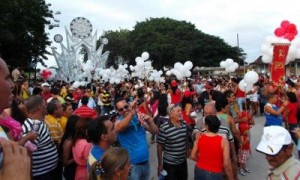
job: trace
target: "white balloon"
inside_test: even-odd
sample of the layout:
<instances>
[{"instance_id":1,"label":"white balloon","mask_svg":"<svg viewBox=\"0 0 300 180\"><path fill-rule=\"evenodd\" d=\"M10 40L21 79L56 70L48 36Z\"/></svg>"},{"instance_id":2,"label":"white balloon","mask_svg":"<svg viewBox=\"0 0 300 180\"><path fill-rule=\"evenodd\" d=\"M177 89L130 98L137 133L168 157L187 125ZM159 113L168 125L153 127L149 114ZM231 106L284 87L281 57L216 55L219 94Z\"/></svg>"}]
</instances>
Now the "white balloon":
<instances>
[{"instance_id":1,"label":"white balloon","mask_svg":"<svg viewBox=\"0 0 300 180\"><path fill-rule=\"evenodd\" d=\"M240 65L236 62L234 62L234 69L236 70L239 66Z\"/></svg>"},{"instance_id":2,"label":"white balloon","mask_svg":"<svg viewBox=\"0 0 300 180\"><path fill-rule=\"evenodd\" d=\"M264 63L268 63L268 64L272 62L272 59L273 57L269 55L264 55L262 56L262 60Z\"/></svg>"},{"instance_id":3,"label":"white balloon","mask_svg":"<svg viewBox=\"0 0 300 180\"><path fill-rule=\"evenodd\" d=\"M263 54L272 55L273 53L273 46L272 48L271 44L263 44L261 47L261 53Z\"/></svg>"},{"instance_id":4,"label":"white balloon","mask_svg":"<svg viewBox=\"0 0 300 180\"><path fill-rule=\"evenodd\" d=\"M191 75L191 71L185 71L184 76L186 77L190 77Z\"/></svg>"},{"instance_id":5,"label":"white balloon","mask_svg":"<svg viewBox=\"0 0 300 180\"><path fill-rule=\"evenodd\" d=\"M183 65L179 62L176 62L174 65L174 69L180 71L183 69Z\"/></svg>"},{"instance_id":6,"label":"white balloon","mask_svg":"<svg viewBox=\"0 0 300 180\"><path fill-rule=\"evenodd\" d=\"M148 60L149 58L149 53L147 52L143 52L141 57L142 57L143 60Z\"/></svg>"},{"instance_id":7,"label":"white balloon","mask_svg":"<svg viewBox=\"0 0 300 180\"><path fill-rule=\"evenodd\" d=\"M182 80L183 79L183 75L180 73L179 73L175 74L175 75L178 80Z\"/></svg>"},{"instance_id":8,"label":"white balloon","mask_svg":"<svg viewBox=\"0 0 300 180\"><path fill-rule=\"evenodd\" d=\"M148 79L149 81L153 81L154 79L153 75L152 77L151 75Z\"/></svg>"},{"instance_id":9,"label":"white balloon","mask_svg":"<svg viewBox=\"0 0 300 180\"><path fill-rule=\"evenodd\" d=\"M227 67L233 63L233 60L229 58L228 59L227 58L225 62L227 63Z\"/></svg>"},{"instance_id":10,"label":"white balloon","mask_svg":"<svg viewBox=\"0 0 300 180\"><path fill-rule=\"evenodd\" d=\"M166 72L166 75L169 76L173 73L169 70L169 71Z\"/></svg>"},{"instance_id":11,"label":"white balloon","mask_svg":"<svg viewBox=\"0 0 300 180\"><path fill-rule=\"evenodd\" d=\"M221 61L220 63L220 67L225 68L226 68L227 63L225 61Z\"/></svg>"},{"instance_id":12,"label":"white balloon","mask_svg":"<svg viewBox=\"0 0 300 180\"><path fill-rule=\"evenodd\" d=\"M249 84L253 84L257 82L259 78L258 74L254 71L250 71L246 73L244 79L245 83Z\"/></svg>"},{"instance_id":13,"label":"white balloon","mask_svg":"<svg viewBox=\"0 0 300 180\"><path fill-rule=\"evenodd\" d=\"M244 92L250 92L248 91L252 90L253 86L253 84L247 84L244 80L244 79L240 81L239 84L239 89Z\"/></svg>"},{"instance_id":14,"label":"white balloon","mask_svg":"<svg viewBox=\"0 0 300 180\"><path fill-rule=\"evenodd\" d=\"M132 65L129 66L129 67L132 72L134 70L134 66Z\"/></svg>"},{"instance_id":15,"label":"white balloon","mask_svg":"<svg viewBox=\"0 0 300 180\"><path fill-rule=\"evenodd\" d=\"M143 59L140 57L136 57L135 60L136 64L140 59Z\"/></svg>"},{"instance_id":16,"label":"white balloon","mask_svg":"<svg viewBox=\"0 0 300 180\"><path fill-rule=\"evenodd\" d=\"M184 69L185 67L187 71L188 70L192 69L193 65L194 64L190 61L186 61L184 64Z\"/></svg>"},{"instance_id":17,"label":"white balloon","mask_svg":"<svg viewBox=\"0 0 300 180\"><path fill-rule=\"evenodd\" d=\"M151 69L152 63L151 61L145 61L144 65L146 66L144 67L150 67Z\"/></svg>"}]
</instances>

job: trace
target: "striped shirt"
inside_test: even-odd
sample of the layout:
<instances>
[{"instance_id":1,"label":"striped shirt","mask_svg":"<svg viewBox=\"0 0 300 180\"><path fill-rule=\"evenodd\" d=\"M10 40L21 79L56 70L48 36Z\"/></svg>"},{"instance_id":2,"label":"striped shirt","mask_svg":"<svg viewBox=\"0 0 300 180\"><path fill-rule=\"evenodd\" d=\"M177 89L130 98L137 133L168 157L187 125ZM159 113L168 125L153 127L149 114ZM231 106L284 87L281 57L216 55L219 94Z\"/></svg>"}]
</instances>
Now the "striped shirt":
<instances>
[{"instance_id":1,"label":"striped shirt","mask_svg":"<svg viewBox=\"0 0 300 180\"><path fill-rule=\"evenodd\" d=\"M233 136L231 132L228 127L222 126L220 126L218 131L217 134L218 134L225 138L230 142L233 142L234 141ZM203 118L201 119L199 119L197 123L196 124L196 125L193 130L193 133L199 132L201 131L202 133L206 132L206 128L205 130L204 125L205 123Z\"/></svg>"},{"instance_id":2,"label":"striped shirt","mask_svg":"<svg viewBox=\"0 0 300 180\"><path fill-rule=\"evenodd\" d=\"M225 138L230 142L233 142L234 140L232 134L231 134L229 129L227 127L221 126L220 126L218 131L217 134ZM202 133L206 132L206 129L202 129Z\"/></svg>"},{"instance_id":3,"label":"striped shirt","mask_svg":"<svg viewBox=\"0 0 300 180\"><path fill-rule=\"evenodd\" d=\"M83 118L95 118L97 117L97 113L92 109L89 107L85 105L82 105L82 106L75 110L74 113L74 114L79 116Z\"/></svg>"},{"instance_id":4,"label":"striped shirt","mask_svg":"<svg viewBox=\"0 0 300 180\"><path fill-rule=\"evenodd\" d=\"M157 139L157 143L162 144L164 148L163 162L168 163L166 164L177 165L183 163L186 159L187 138L187 126L186 122L180 120L181 124L179 127L175 127L170 121L168 121L161 125Z\"/></svg>"},{"instance_id":5,"label":"striped shirt","mask_svg":"<svg viewBox=\"0 0 300 180\"><path fill-rule=\"evenodd\" d=\"M22 126L23 136L25 136L29 131L30 133L33 129L33 123L35 124L39 123L39 126L37 130L38 134L37 140L33 141L33 143L37 146L37 150L33 152L32 157L32 172L34 177L37 176L45 174L55 169L57 165L58 157L57 149L52 140L47 126L43 121L37 120L33 120L29 118L27 118Z\"/></svg>"}]
</instances>

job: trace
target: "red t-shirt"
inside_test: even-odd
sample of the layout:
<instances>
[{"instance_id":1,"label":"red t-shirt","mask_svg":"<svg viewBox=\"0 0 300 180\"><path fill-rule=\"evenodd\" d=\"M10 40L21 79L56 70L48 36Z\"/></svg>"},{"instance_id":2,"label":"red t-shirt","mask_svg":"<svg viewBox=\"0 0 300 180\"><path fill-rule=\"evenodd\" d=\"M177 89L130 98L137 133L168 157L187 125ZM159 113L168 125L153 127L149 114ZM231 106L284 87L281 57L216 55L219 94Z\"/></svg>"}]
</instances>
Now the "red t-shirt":
<instances>
[{"instance_id":1,"label":"red t-shirt","mask_svg":"<svg viewBox=\"0 0 300 180\"><path fill-rule=\"evenodd\" d=\"M97 113L92 109L85 105L80 106L82 107L77 108L74 112L74 114L79 116L83 118L92 118L92 119L97 117Z\"/></svg>"},{"instance_id":2,"label":"red t-shirt","mask_svg":"<svg viewBox=\"0 0 300 180\"><path fill-rule=\"evenodd\" d=\"M250 143L248 135L241 135L241 137L244 141L248 140L247 141L246 143L242 145L242 149L245 150L250 150Z\"/></svg>"},{"instance_id":3,"label":"red t-shirt","mask_svg":"<svg viewBox=\"0 0 300 180\"><path fill-rule=\"evenodd\" d=\"M176 104L181 102L181 93L177 88L174 95L172 91L171 92L170 94L171 98L171 104Z\"/></svg>"},{"instance_id":4,"label":"red t-shirt","mask_svg":"<svg viewBox=\"0 0 300 180\"><path fill-rule=\"evenodd\" d=\"M223 152L221 144L222 142L222 137L218 135L214 136L211 137L204 134L199 138L198 143L198 158L196 166L200 169L217 173L221 173L223 170Z\"/></svg>"},{"instance_id":5,"label":"red t-shirt","mask_svg":"<svg viewBox=\"0 0 300 180\"><path fill-rule=\"evenodd\" d=\"M236 98L241 98L246 97L245 92L241 91L240 88L238 88L236 94Z\"/></svg>"},{"instance_id":6,"label":"red t-shirt","mask_svg":"<svg viewBox=\"0 0 300 180\"><path fill-rule=\"evenodd\" d=\"M182 111L183 119L184 120L185 120L188 125L193 124L194 126L195 122L192 118L191 119L189 115L187 115L185 110Z\"/></svg>"},{"instance_id":7,"label":"red t-shirt","mask_svg":"<svg viewBox=\"0 0 300 180\"><path fill-rule=\"evenodd\" d=\"M297 124L297 114L298 104L296 103L289 103L287 107L287 109L289 109L288 119L288 123L291 124Z\"/></svg>"}]
</instances>

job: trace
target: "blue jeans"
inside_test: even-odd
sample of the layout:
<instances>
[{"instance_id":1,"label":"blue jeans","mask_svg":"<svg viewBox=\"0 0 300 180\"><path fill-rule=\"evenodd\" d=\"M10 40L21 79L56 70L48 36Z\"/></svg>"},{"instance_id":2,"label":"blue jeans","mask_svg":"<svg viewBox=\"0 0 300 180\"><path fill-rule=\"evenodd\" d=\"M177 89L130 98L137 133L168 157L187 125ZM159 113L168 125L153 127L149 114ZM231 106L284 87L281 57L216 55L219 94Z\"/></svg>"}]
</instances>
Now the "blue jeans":
<instances>
[{"instance_id":1,"label":"blue jeans","mask_svg":"<svg viewBox=\"0 0 300 180\"><path fill-rule=\"evenodd\" d=\"M243 110L242 106L244 102L245 104L246 98L244 97L240 98L238 98L236 99L239 107L239 110L242 111Z\"/></svg>"},{"instance_id":2,"label":"blue jeans","mask_svg":"<svg viewBox=\"0 0 300 180\"><path fill-rule=\"evenodd\" d=\"M146 163L140 164L132 165L131 174L130 172L129 180L149 180L150 178L150 165L148 160Z\"/></svg>"},{"instance_id":3,"label":"blue jeans","mask_svg":"<svg viewBox=\"0 0 300 180\"><path fill-rule=\"evenodd\" d=\"M224 178L222 173L216 173L207 171L200 169L195 166L194 175L194 179L197 180L223 180Z\"/></svg>"}]
</instances>

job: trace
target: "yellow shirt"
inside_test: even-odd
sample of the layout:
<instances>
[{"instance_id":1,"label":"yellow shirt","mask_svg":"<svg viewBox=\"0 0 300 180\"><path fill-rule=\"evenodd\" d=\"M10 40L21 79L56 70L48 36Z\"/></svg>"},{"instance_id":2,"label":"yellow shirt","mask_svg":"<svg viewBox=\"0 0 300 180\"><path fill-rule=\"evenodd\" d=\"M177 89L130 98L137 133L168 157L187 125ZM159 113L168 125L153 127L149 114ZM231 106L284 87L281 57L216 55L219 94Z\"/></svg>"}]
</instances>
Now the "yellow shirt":
<instances>
[{"instance_id":1,"label":"yellow shirt","mask_svg":"<svg viewBox=\"0 0 300 180\"><path fill-rule=\"evenodd\" d=\"M63 135L63 130L59 122L60 122L60 118L55 118L54 116L50 115L46 115L45 118L45 122L47 125L49 129L50 133L51 136L53 141L57 141L59 144Z\"/></svg>"},{"instance_id":2,"label":"yellow shirt","mask_svg":"<svg viewBox=\"0 0 300 180\"><path fill-rule=\"evenodd\" d=\"M66 87L62 87L60 93L60 97L61 95L63 99L64 98L67 96L67 91Z\"/></svg>"},{"instance_id":3,"label":"yellow shirt","mask_svg":"<svg viewBox=\"0 0 300 180\"><path fill-rule=\"evenodd\" d=\"M28 91L23 89L21 91L21 95L22 99L26 100L29 99L30 95Z\"/></svg>"},{"instance_id":4,"label":"yellow shirt","mask_svg":"<svg viewBox=\"0 0 300 180\"><path fill-rule=\"evenodd\" d=\"M63 116L62 116L60 120L60 124L63 130L64 133L65 131L65 129L68 118Z\"/></svg>"}]
</instances>

